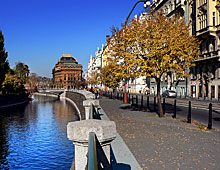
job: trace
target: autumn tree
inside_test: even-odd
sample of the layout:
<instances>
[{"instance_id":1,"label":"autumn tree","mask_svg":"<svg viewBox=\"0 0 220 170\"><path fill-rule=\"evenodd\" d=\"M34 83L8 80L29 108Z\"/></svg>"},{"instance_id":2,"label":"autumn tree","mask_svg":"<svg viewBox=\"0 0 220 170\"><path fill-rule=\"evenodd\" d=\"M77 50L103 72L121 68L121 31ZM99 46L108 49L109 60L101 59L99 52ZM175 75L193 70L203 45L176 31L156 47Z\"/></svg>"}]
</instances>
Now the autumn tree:
<instances>
[{"instance_id":1,"label":"autumn tree","mask_svg":"<svg viewBox=\"0 0 220 170\"><path fill-rule=\"evenodd\" d=\"M28 65L25 64L21 62L18 62L15 67L14 69L17 76L18 77L25 83L27 82L28 76L30 71Z\"/></svg>"},{"instance_id":2,"label":"autumn tree","mask_svg":"<svg viewBox=\"0 0 220 170\"><path fill-rule=\"evenodd\" d=\"M5 75L5 79L3 83L2 84L2 90L3 94L9 94L16 93L20 93L25 91L24 85L20 78L19 78L15 75L9 73Z\"/></svg>"},{"instance_id":3,"label":"autumn tree","mask_svg":"<svg viewBox=\"0 0 220 170\"><path fill-rule=\"evenodd\" d=\"M114 27L111 28L112 36L110 43L110 56L107 60L108 63L115 67L112 71L114 75L115 75L122 80L126 82L130 79L133 79L139 75L138 69L139 69L140 62L139 61L136 57L133 52L133 47L134 41L135 39L133 30L131 29L126 25L122 25L123 28L120 30ZM117 65L119 67L116 69Z\"/></svg>"},{"instance_id":4,"label":"autumn tree","mask_svg":"<svg viewBox=\"0 0 220 170\"><path fill-rule=\"evenodd\" d=\"M126 47L127 51L122 53L121 51L124 47L123 43L117 44L119 45L118 49L113 47L112 52L121 57L124 61L128 60L129 67L127 67L129 71L131 67L132 74L154 78L156 82L157 86L157 95L159 112L159 116L162 117L163 113L161 102L160 89L160 83L162 75L166 73L174 73L178 77L184 77L189 76L187 73L190 68L193 64L199 54L198 52L199 48L199 42L194 36L190 36L189 31L189 26L186 25L184 19L177 16L174 16L170 18L165 15L162 11L155 14L149 14L145 19L139 20L134 20L123 28L123 32L126 36L124 42L127 46Z\"/></svg>"},{"instance_id":5,"label":"autumn tree","mask_svg":"<svg viewBox=\"0 0 220 170\"><path fill-rule=\"evenodd\" d=\"M97 70L92 70L92 71L87 78L87 84L93 86L97 85L98 83L98 75Z\"/></svg>"},{"instance_id":6,"label":"autumn tree","mask_svg":"<svg viewBox=\"0 0 220 170\"><path fill-rule=\"evenodd\" d=\"M37 91L38 82L39 78L37 74L35 73L31 73L27 82L28 88L28 89L30 92L34 92Z\"/></svg>"},{"instance_id":7,"label":"autumn tree","mask_svg":"<svg viewBox=\"0 0 220 170\"><path fill-rule=\"evenodd\" d=\"M1 91L3 81L4 81L6 73L8 72L9 68L9 64L7 60L8 54L5 50L4 45L4 37L2 33L2 31L0 31L0 89Z\"/></svg>"},{"instance_id":8,"label":"autumn tree","mask_svg":"<svg viewBox=\"0 0 220 170\"><path fill-rule=\"evenodd\" d=\"M100 73L98 75L98 80L100 84L103 84L107 86L108 87L113 89L113 92L118 86L119 88L120 82L121 78L122 80L120 73L119 75L117 71L115 70L119 68L119 67L114 65L114 63L108 63L107 65L100 69Z\"/></svg>"}]
</instances>

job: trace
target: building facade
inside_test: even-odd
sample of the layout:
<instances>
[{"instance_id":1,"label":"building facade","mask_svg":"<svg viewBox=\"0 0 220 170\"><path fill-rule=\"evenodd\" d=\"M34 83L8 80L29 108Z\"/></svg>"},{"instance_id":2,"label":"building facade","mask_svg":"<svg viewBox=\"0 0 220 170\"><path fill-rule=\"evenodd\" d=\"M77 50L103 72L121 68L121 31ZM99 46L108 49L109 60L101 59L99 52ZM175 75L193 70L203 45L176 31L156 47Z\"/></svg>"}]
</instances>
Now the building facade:
<instances>
[{"instance_id":1,"label":"building facade","mask_svg":"<svg viewBox=\"0 0 220 170\"><path fill-rule=\"evenodd\" d=\"M92 80L91 82L92 77L97 74L100 73L100 69L107 65L107 57L109 57L109 43L110 39L108 34L106 37L106 45L102 44L102 46L100 49L98 46L96 53L95 51L95 56L94 58L91 54L90 59L90 60L88 64L88 70L86 75L86 79L89 84L88 83L88 87L96 86L101 89L103 89L105 86L102 84L97 84L99 83L93 84L91 84Z\"/></svg>"},{"instance_id":2,"label":"building facade","mask_svg":"<svg viewBox=\"0 0 220 170\"><path fill-rule=\"evenodd\" d=\"M180 15L180 16L185 18L186 24L191 23L190 19L191 15L190 16L191 10L191 6L190 6L188 1L178 0L153 0L151 7L153 13L155 13L161 10L163 10L167 15L167 16L171 17L174 15ZM190 83L189 78L180 77L176 77L175 74L167 73L165 73L161 78L161 95L162 93L162 92L168 89L174 90L176 91L178 96L187 96L191 95L189 92ZM150 80L150 89L151 93L156 93L156 82L152 77ZM190 34L192 34L191 31Z\"/></svg>"},{"instance_id":3,"label":"building facade","mask_svg":"<svg viewBox=\"0 0 220 170\"><path fill-rule=\"evenodd\" d=\"M187 78L178 79L173 75L164 75L161 81L161 86L162 90L170 88L168 84L173 84L178 83L177 86L172 87L180 94L190 96L194 98L202 97L212 99L220 99L220 52L220 42L219 38L220 34L220 2L216 0L191 0L187 1L183 0L154 0L151 7L154 12L162 10L170 17L175 14L179 14L186 19L186 24L190 24L190 34L198 37L201 42L200 49L201 54L195 62L195 66L190 70L191 76ZM153 81L152 83L152 87L155 88Z\"/></svg>"},{"instance_id":4,"label":"building facade","mask_svg":"<svg viewBox=\"0 0 220 170\"><path fill-rule=\"evenodd\" d=\"M191 92L194 85L195 87L195 91L196 97L203 97L219 99L220 97L220 39L219 41L220 35L220 16L219 18L220 12L220 2L216 0L197 0L193 3L195 3L195 12L196 16L195 25L195 35L200 38L201 42L200 50L201 54L199 58L196 62L196 67L192 70L193 76L191 77L193 84L191 84Z\"/></svg>"},{"instance_id":5,"label":"building facade","mask_svg":"<svg viewBox=\"0 0 220 170\"><path fill-rule=\"evenodd\" d=\"M70 54L63 54L53 69L52 73L53 75L53 82L57 87L61 87L69 89L71 88L75 88L76 86L76 84L80 83L82 80L82 65L77 63L79 62Z\"/></svg>"}]
</instances>

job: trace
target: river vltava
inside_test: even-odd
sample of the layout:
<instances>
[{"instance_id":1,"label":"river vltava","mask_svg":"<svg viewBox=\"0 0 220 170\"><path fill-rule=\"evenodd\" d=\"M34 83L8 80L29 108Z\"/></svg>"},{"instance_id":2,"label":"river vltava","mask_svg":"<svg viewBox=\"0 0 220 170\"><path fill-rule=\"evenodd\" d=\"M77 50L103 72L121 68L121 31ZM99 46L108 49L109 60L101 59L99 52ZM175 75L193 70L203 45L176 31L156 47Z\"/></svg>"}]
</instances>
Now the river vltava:
<instances>
[{"instance_id":1,"label":"river vltava","mask_svg":"<svg viewBox=\"0 0 220 170\"><path fill-rule=\"evenodd\" d=\"M40 96L36 96L29 104L24 107L18 107L5 111L0 111L0 169L9 169L40 170L50 170L54 169L63 170L70 169L72 163L74 152L74 146L67 138L67 122L79 120L79 119L73 106L67 102L57 100L53 98Z\"/></svg>"}]
</instances>

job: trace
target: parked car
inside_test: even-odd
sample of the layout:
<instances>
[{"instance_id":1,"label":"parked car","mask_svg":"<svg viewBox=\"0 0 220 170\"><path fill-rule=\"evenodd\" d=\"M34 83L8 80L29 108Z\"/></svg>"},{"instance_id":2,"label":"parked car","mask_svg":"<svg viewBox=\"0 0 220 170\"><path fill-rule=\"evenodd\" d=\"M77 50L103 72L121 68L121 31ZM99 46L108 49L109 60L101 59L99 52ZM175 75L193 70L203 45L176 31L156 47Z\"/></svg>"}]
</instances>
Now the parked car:
<instances>
[{"instance_id":1,"label":"parked car","mask_svg":"<svg viewBox=\"0 0 220 170\"><path fill-rule=\"evenodd\" d=\"M163 97L176 97L177 95L177 93L175 91L171 90L165 90L162 94Z\"/></svg>"}]
</instances>

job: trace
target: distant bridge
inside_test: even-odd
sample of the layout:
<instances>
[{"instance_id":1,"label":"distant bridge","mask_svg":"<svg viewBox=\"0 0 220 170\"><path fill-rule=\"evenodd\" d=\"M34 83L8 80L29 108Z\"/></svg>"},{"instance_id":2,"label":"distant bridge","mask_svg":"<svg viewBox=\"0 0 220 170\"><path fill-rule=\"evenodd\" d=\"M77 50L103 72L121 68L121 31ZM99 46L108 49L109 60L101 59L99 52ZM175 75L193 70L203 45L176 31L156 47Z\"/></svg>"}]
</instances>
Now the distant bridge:
<instances>
[{"instance_id":1,"label":"distant bridge","mask_svg":"<svg viewBox=\"0 0 220 170\"><path fill-rule=\"evenodd\" d=\"M76 110L78 113L80 120L84 120L85 118L85 107L83 105L83 101L88 100L94 99L96 97L91 92L83 90L75 90L57 89L39 89L38 92L40 93L34 93L40 95L44 95L54 97L58 97L58 99L63 99L67 100L73 104L75 106Z\"/></svg>"}]
</instances>

